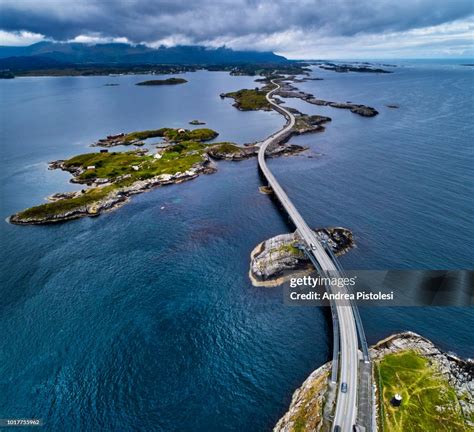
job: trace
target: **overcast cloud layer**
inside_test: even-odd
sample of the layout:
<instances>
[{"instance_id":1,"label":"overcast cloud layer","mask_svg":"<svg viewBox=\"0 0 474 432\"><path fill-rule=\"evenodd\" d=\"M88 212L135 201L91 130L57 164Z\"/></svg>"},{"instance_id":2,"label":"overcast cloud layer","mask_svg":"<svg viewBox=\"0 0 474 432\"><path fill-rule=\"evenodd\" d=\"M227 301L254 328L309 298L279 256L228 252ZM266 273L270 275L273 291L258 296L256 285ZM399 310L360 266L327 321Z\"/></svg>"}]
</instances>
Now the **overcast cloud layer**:
<instances>
[{"instance_id":1,"label":"overcast cloud layer","mask_svg":"<svg viewBox=\"0 0 474 432\"><path fill-rule=\"evenodd\" d=\"M197 44L209 46L226 46L238 49L271 50L293 58L352 57L418 57L473 56L473 0L312 0L135 0L114 1L106 0L0 0L0 44L19 45L29 44L45 38L61 41L73 40L88 43L114 41L148 44L152 46L184 44Z\"/></svg>"}]
</instances>

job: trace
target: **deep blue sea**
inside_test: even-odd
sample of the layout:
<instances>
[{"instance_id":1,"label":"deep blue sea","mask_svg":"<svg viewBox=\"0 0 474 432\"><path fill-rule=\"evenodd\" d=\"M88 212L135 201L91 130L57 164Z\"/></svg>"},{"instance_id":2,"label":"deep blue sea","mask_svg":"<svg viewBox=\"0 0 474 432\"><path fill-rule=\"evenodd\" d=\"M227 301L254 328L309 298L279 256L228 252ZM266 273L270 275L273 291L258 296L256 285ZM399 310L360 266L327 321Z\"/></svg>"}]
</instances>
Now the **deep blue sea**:
<instances>
[{"instance_id":1,"label":"deep blue sea","mask_svg":"<svg viewBox=\"0 0 474 432\"><path fill-rule=\"evenodd\" d=\"M289 229L272 200L257 191L261 183L255 160L218 163L218 173L136 196L125 207L93 219L87 218L52 226L14 226L2 221L13 212L42 202L50 193L75 189L67 173L47 170L47 162L89 151L89 144L110 133L165 127L188 127L189 120L200 119L220 133L218 139L244 143L262 139L282 126L285 120L276 112L239 112L230 99L220 100L219 93L257 86L252 77L232 77L225 73L201 71L185 74L188 84L165 87L139 87L132 85L148 76L19 78L0 81L1 160L0 359L0 418L41 418L45 430L110 431L269 431L285 411L295 390L311 371L330 359L331 329L325 309L285 306L281 288L254 288L248 280L249 253L258 242ZM363 118L344 110L309 105L294 99L285 103L307 113L329 115L333 119L324 133L301 136L291 141L311 147L307 154L270 160L271 167L311 226L344 226L353 230L357 247L341 259L347 269L427 268L448 269L473 267L473 68L452 63L400 62L392 74L343 74L315 69L313 74L325 80L304 82L298 87L323 99L361 103L376 107L381 113L375 118ZM413 330L433 340L439 347L466 356L474 356L474 310L458 308L363 308L361 313L369 343L400 330ZM385 104L399 104L399 109L389 109Z\"/></svg>"}]
</instances>

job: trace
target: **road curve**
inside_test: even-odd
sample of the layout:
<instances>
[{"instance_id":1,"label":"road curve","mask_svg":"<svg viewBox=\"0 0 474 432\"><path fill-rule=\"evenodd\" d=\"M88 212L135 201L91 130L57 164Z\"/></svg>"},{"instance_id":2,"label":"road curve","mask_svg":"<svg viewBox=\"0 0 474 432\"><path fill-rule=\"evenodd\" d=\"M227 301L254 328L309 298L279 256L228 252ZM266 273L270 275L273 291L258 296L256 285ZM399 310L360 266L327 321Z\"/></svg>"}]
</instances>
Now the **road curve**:
<instances>
[{"instance_id":1,"label":"road curve","mask_svg":"<svg viewBox=\"0 0 474 432\"><path fill-rule=\"evenodd\" d=\"M357 408L358 368L358 341L355 321L352 309L349 303L345 304L337 302L336 307L340 328L340 363L339 386L333 425L333 430L336 425L340 427L342 432L352 432L352 426L356 424ZM266 164L265 155L268 146L288 135L295 124L295 117L291 112L275 103L272 99L272 95L280 88L279 84L272 80L271 82L277 87L267 93L266 98L275 110L284 115L287 120L285 127L262 142L259 150L258 161L260 167L270 186L296 227L303 240L325 275L332 277L340 277L337 268L314 232L307 224L276 179ZM340 391L342 382L347 384L347 392L344 393ZM345 288L338 291L345 292Z\"/></svg>"}]
</instances>

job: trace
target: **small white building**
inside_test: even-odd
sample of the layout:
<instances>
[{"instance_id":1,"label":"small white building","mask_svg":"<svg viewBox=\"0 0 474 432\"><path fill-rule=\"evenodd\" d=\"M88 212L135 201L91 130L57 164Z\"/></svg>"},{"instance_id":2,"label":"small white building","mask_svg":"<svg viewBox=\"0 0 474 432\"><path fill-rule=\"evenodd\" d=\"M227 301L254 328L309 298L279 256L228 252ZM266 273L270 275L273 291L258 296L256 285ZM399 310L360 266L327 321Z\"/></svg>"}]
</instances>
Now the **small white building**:
<instances>
[{"instance_id":1,"label":"small white building","mask_svg":"<svg viewBox=\"0 0 474 432\"><path fill-rule=\"evenodd\" d=\"M97 168L93 165L89 166L87 166L87 170L94 170Z\"/></svg>"},{"instance_id":2,"label":"small white building","mask_svg":"<svg viewBox=\"0 0 474 432\"><path fill-rule=\"evenodd\" d=\"M185 131L185 129L181 128L179 130L178 128L178 133L184 133Z\"/></svg>"}]
</instances>

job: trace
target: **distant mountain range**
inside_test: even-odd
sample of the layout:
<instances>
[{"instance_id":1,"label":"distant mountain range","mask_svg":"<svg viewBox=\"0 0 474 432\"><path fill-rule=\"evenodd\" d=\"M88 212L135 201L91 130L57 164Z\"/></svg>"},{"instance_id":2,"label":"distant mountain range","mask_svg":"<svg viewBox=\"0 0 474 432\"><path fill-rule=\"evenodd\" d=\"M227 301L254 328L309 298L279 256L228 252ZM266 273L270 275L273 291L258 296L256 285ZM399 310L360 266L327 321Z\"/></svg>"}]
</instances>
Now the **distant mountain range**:
<instances>
[{"instance_id":1,"label":"distant mountain range","mask_svg":"<svg viewBox=\"0 0 474 432\"><path fill-rule=\"evenodd\" d=\"M40 42L29 46L20 47L0 46L0 67L6 69L11 62L17 69L18 66L43 68L64 66L74 64L162 64L185 65L207 65L249 63L265 63L280 64L289 62L285 57L277 55L271 52L243 51L236 51L224 47L218 48L209 48L198 46L184 46L152 48L142 45L131 45L119 43L99 44L94 45L77 43Z\"/></svg>"}]
</instances>

